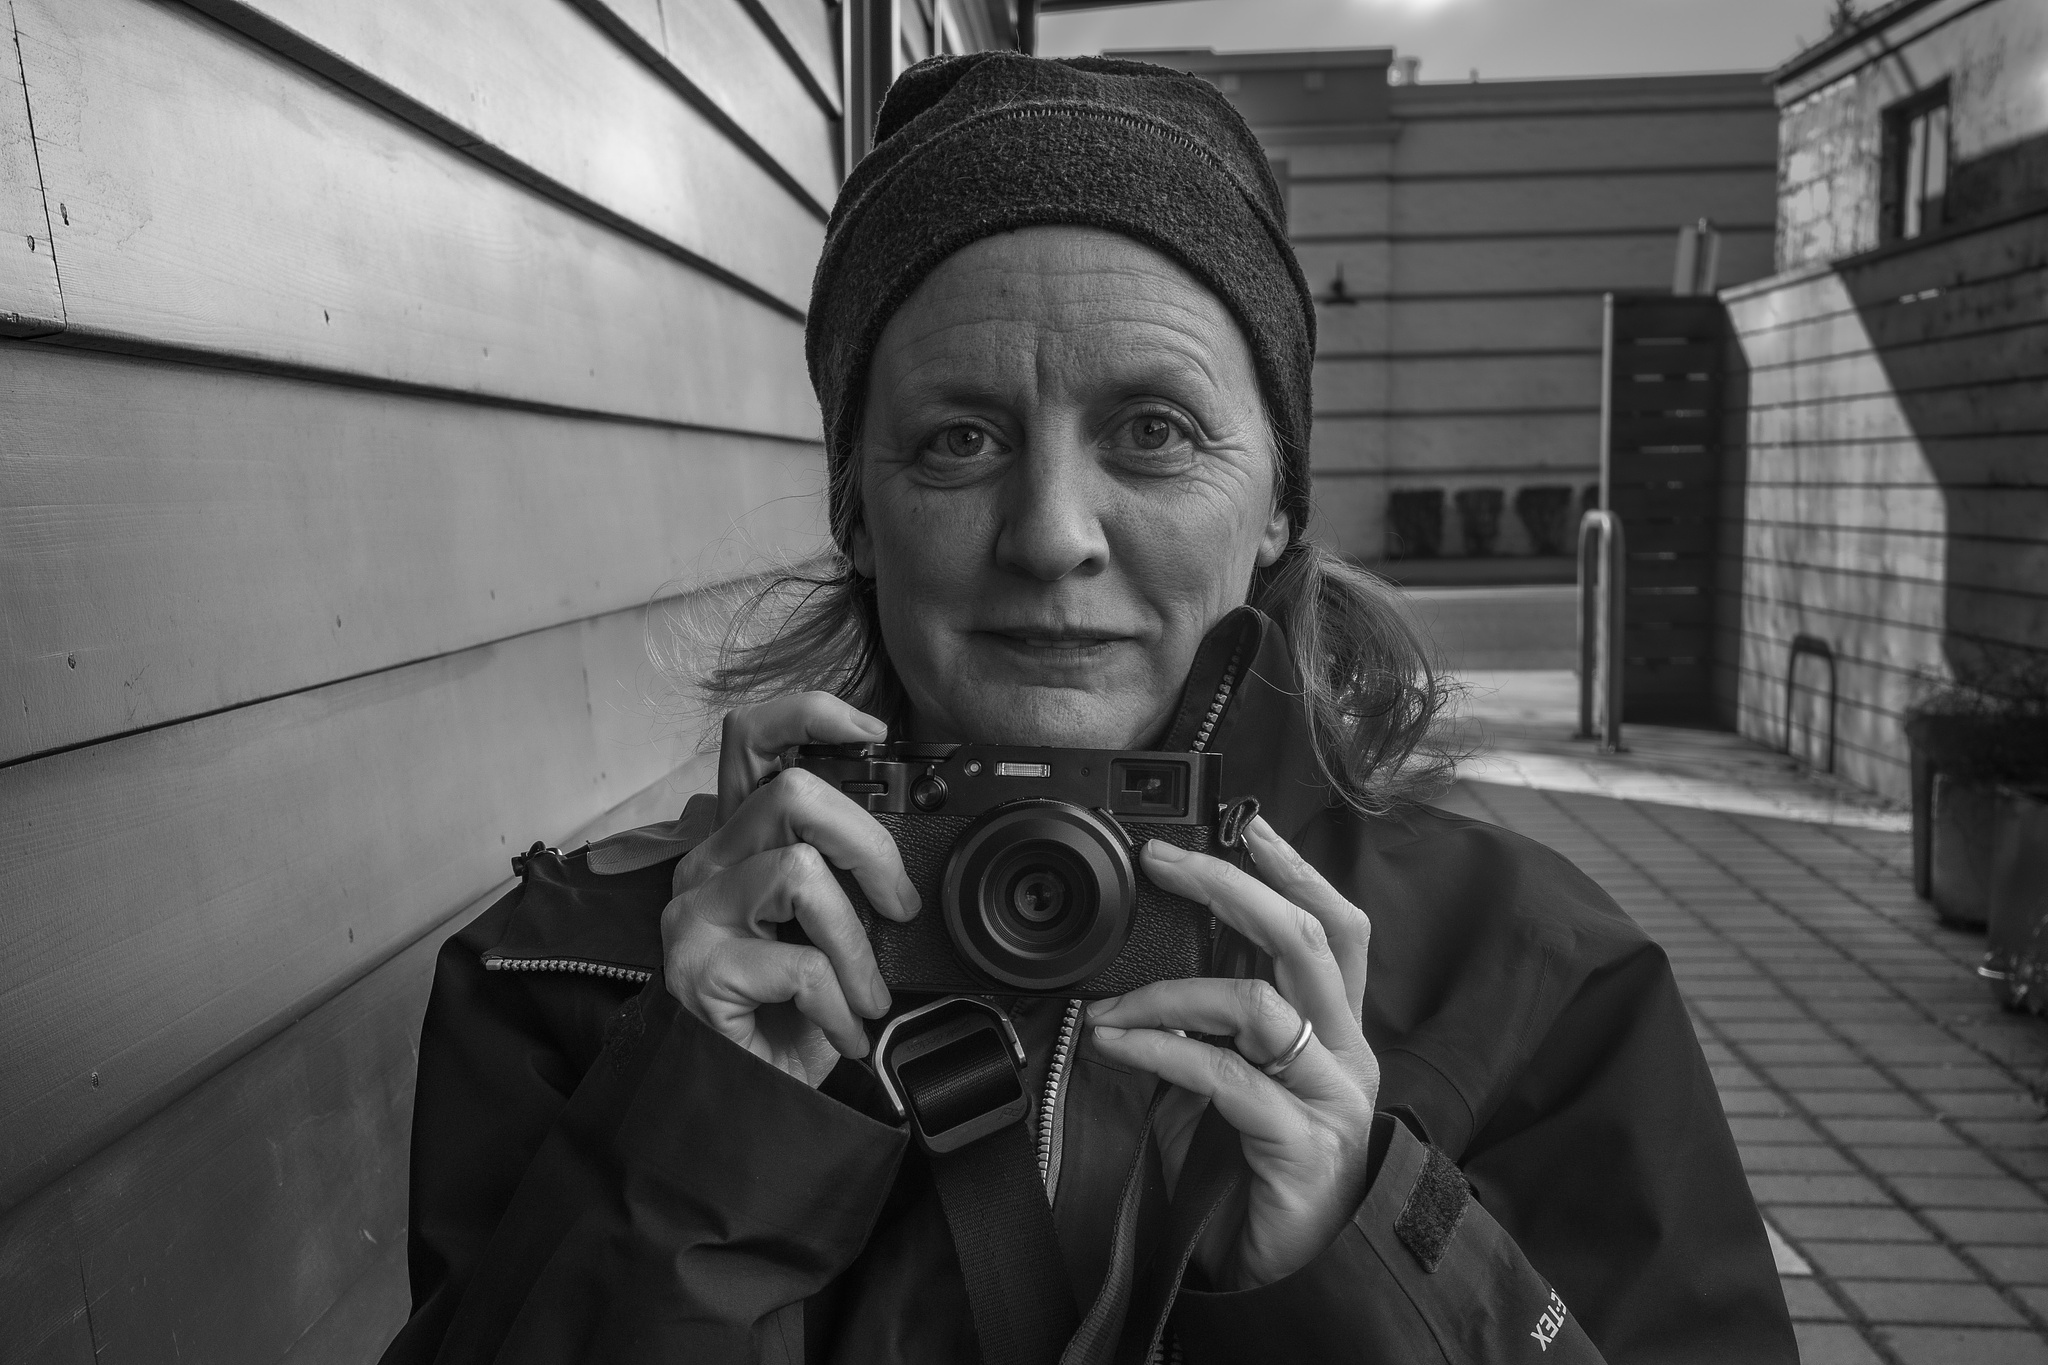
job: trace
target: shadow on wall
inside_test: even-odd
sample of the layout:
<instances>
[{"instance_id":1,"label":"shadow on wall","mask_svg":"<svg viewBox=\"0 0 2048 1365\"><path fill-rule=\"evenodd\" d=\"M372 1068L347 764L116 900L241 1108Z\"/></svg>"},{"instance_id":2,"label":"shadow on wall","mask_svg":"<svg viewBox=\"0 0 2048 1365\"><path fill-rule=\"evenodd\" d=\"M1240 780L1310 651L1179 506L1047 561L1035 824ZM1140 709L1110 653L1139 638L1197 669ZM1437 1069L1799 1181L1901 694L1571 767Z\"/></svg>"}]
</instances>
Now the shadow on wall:
<instances>
[{"instance_id":1,"label":"shadow on wall","mask_svg":"<svg viewBox=\"0 0 2048 1365\"><path fill-rule=\"evenodd\" d=\"M1945 512L1941 606L1941 654L1957 680L1991 682L2039 668L2048 655L2048 465L2041 453L2048 436L2048 202L2030 214L1983 230L1962 232L1836 267L1882 369L1883 380L1939 489ZM2011 204L2013 184L2032 188L2037 199L2048 199L2048 134L1958 167L1952 191L1972 206L2003 185L1998 204ZM1951 197L1951 218L1962 217Z\"/></svg>"}]
</instances>

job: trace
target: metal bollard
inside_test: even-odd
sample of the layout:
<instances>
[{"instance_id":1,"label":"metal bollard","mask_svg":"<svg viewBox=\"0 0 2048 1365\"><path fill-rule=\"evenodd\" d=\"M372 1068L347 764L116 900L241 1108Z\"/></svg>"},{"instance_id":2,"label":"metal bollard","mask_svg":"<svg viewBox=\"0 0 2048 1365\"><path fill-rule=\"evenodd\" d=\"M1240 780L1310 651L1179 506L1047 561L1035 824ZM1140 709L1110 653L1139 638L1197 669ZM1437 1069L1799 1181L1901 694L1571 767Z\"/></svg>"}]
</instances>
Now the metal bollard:
<instances>
[{"instance_id":1,"label":"metal bollard","mask_svg":"<svg viewBox=\"0 0 2048 1365\"><path fill-rule=\"evenodd\" d=\"M1625 544L1621 521L1611 510L1589 509L1582 518L1579 539L1578 589L1579 595L1579 739L1600 739L1602 752L1625 753L1622 737L1624 615L1625 597ZM1601 700L1598 730L1595 726L1595 681L1598 677Z\"/></svg>"}]
</instances>

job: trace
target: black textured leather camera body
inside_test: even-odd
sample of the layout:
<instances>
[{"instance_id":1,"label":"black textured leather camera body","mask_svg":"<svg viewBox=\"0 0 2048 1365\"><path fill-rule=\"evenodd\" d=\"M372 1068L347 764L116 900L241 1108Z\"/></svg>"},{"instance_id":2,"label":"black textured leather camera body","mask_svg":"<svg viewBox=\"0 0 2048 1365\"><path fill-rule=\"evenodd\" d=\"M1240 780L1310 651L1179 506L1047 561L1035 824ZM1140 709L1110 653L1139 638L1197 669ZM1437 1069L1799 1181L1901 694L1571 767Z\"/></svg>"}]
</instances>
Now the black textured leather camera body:
<instances>
[{"instance_id":1,"label":"black textured leather camera body","mask_svg":"<svg viewBox=\"0 0 2048 1365\"><path fill-rule=\"evenodd\" d=\"M1242 847L1238 836L1257 803L1225 808L1220 798L1221 758L1215 754L898 743L804 746L795 763L865 806L893 837L925 908L909 925L878 916L850 874L838 876L870 937L883 978L894 988L916 992L969 992L1101 998L1154 981L1213 974L1219 949L1218 923L1205 907L1162 890L1139 870L1136 853L1149 838L1232 859ZM783 926L784 937L801 938L793 923Z\"/></svg>"}]
</instances>

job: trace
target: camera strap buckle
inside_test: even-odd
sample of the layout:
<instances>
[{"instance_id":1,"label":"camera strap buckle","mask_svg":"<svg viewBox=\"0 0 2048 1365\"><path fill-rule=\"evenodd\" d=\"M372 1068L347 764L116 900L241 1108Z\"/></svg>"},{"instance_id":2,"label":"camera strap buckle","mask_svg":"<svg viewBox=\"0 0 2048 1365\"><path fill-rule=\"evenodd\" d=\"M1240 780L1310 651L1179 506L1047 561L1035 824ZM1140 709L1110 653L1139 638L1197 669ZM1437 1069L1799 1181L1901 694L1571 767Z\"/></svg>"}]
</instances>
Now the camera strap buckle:
<instances>
[{"instance_id":1,"label":"camera strap buckle","mask_svg":"<svg viewBox=\"0 0 2048 1365\"><path fill-rule=\"evenodd\" d=\"M955 995L900 1015L885 1027L874 1051L874 1071L898 1116L907 1120L919 1145L933 1155L953 1152L1025 1118L1030 1103L1024 1080L1025 1052L1013 1025L1002 1010L982 999Z\"/></svg>"}]
</instances>

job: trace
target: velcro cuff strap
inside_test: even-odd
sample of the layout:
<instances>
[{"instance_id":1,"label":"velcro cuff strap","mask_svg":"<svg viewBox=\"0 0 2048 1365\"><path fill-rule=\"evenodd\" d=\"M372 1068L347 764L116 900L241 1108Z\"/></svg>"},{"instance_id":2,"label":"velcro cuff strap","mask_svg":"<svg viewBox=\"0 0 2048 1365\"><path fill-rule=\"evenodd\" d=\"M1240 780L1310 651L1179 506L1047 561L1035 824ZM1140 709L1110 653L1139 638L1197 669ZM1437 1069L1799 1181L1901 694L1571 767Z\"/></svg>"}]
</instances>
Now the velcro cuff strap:
<instances>
[{"instance_id":1,"label":"velcro cuff strap","mask_svg":"<svg viewBox=\"0 0 2048 1365\"><path fill-rule=\"evenodd\" d=\"M1423 1168L1393 1226L1397 1238L1416 1258L1426 1272L1434 1273L1439 1267L1463 1219L1470 1193L1460 1169L1437 1148L1429 1147Z\"/></svg>"}]
</instances>

